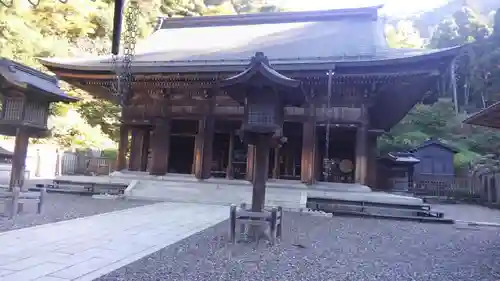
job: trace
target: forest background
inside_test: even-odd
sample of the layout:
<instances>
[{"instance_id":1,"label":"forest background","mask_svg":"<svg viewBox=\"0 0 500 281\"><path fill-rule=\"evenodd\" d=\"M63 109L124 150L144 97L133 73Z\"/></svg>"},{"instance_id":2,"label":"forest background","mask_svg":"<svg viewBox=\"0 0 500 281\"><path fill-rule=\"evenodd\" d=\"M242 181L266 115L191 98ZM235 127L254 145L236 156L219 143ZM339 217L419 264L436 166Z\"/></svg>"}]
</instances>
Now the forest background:
<instances>
[{"instance_id":1,"label":"forest background","mask_svg":"<svg viewBox=\"0 0 500 281\"><path fill-rule=\"evenodd\" d=\"M439 8L403 18L386 17L386 36L390 46L396 48L443 48L467 44L463 55L458 58L454 70L457 87L449 87L434 105L418 105L396 126L378 140L381 154L391 151L405 151L420 144L431 137L436 138L455 147L460 151L455 158L455 166L467 167L485 160L498 162L500 151L500 130L493 130L461 124L467 116L500 100L500 13L495 11L500 8L500 0L450 0L447 4ZM42 0L37 7L33 7L24 0L15 0L13 7L7 8L0 5L0 57L10 58L46 72L36 57L74 57L109 54L114 0L69 0L65 5L55 0ZM105 101L93 99L88 93L60 83L71 95L81 98L80 102L69 105L57 104L52 108L49 123L52 134L51 138L35 141L40 142L51 142L66 148L84 148L115 149L118 135L119 106ZM157 17L166 15L172 17L263 12L279 12L283 9L265 0L141 0L138 22L139 37L143 38L152 33Z\"/></svg>"}]
</instances>

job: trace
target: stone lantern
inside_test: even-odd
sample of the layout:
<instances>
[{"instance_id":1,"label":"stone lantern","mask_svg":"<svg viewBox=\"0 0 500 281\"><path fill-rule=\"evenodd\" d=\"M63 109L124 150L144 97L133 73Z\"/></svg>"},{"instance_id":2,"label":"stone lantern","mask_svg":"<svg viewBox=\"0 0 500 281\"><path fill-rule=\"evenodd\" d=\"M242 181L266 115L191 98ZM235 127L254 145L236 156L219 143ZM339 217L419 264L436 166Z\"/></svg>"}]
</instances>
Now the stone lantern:
<instances>
[{"instance_id":1,"label":"stone lantern","mask_svg":"<svg viewBox=\"0 0 500 281\"><path fill-rule=\"evenodd\" d=\"M49 115L49 107L52 102L73 102L78 100L67 95L59 88L57 79L53 77L31 68L7 59L0 58L0 94L2 105L0 116L0 134L16 137L14 153L12 161L12 165L10 187L23 185L25 162L29 139L31 137L39 138L48 136L47 120Z\"/></svg>"},{"instance_id":2,"label":"stone lantern","mask_svg":"<svg viewBox=\"0 0 500 281\"><path fill-rule=\"evenodd\" d=\"M252 58L248 67L242 72L219 82L219 87L237 102L244 107L244 116L242 125L239 132L240 136L245 143L255 145L255 165L253 181L252 212L261 212L265 202L265 188L270 148L277 145L281 145L286 139L282 137L282 130L284 119L284 106L300 106L306 101L301 86L301 81L289 78L279 73L271 67L267 58L263 53L259 52Z\"/></svg>"}]
</instances>

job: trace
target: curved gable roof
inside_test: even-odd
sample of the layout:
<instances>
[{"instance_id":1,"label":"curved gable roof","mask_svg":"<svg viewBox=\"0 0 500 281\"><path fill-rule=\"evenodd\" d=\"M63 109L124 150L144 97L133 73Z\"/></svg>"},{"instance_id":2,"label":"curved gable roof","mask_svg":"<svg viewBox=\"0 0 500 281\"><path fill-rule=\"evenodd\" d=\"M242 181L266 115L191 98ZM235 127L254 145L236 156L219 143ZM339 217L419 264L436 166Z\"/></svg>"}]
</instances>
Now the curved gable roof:
<instances>
[{"instance_id":1,"label":"curved gable roof","mask_svg":"<svg viewBox=\"0 0 500 281\"><path fill-rule=\"evenodd\" d=\"M385 38L383 21L378 18L378 10L380 6L366 8L305 12L270 13L230 16L216 16L163 19L156 31L144 41L138 44L132 64L133 72L141 72L139 68L152 66L165 67L165 71L178 72L180 68L190 66L232 66L243 68L250 63L249 59L257 52L264 52L272 65L278 69L283 65L295 64L368 62L398 59L440 53L433 50L389 49ZM113 62L110 55L83 59L41 59L42 63L49 67L73 70L102 71L113 71Z\"/></svg>"}]
</instances>

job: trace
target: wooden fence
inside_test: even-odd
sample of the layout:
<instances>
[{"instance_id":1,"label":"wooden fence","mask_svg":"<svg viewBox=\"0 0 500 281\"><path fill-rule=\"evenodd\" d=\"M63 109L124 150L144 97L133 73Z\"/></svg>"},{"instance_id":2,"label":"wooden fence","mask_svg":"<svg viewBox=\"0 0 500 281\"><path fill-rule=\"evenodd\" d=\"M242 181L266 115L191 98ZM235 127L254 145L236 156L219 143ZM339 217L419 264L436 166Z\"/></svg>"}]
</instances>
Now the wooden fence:
<instances>
[{"instance_id":1,"label":"wooden fence","mask_svg":"<svg viewBox=\"0 0 500 281\"><path fill-rule=\"evenodd\" d=\"M479 175L475 175L471 183L472 186L479 190L481 201L491 206L496 206L500 207L500 194L499 190L500 184L500 171L491 171L489 172L483 173Z\"/></svg>"},{"instance_id":2,"label":"wooden fence","mask_svg":"<svg viewBox=\"0 0 500 281\"><path fill-rule=\"evenodd\" d=\"M102 157L97 157L95 156L77 152L64 152L62 156L61 163L61 175L107 175L114 171L115 171L115 159L113 159Z\"/></svg>"},{"instance_id":3,"label":"wooden fence","mask_svg":"<svg viewBox=\"0 0 500 281\"><path fill-rule=\"evenodd\" d=\"M415 177L413 187L408 190L417 196L424 197L453 198L461 201L465 201L483 204L489 206L500 207L500 193L498 189L500 186L500 171L494 172L484 173L480 175L474 174L465 177L447 176L435 176L437 175L421 176Z\"/></svg>"},{"instance_id":4,"label":"wooden fence","mask_svg":"<svg viewBox=\"0 0 500 281\"><path fill-rule=\"evenodd\" d=\"M472 177L460 177L449 175L419 175L414 178L414 185L408 190L417 196L426 197L440 197L461 199L468 200L475 200L481 198L481 193L479 188L473 184L474 178Z\"/></svg>"}]
</instances>

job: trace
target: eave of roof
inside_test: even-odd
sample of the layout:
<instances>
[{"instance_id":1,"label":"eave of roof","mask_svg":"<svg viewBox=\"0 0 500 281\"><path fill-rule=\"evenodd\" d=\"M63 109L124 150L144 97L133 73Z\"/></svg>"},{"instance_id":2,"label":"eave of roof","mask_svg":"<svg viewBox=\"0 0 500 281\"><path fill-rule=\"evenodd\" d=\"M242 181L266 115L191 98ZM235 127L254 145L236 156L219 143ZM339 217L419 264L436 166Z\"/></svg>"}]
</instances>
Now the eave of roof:
<instances>
[{"instance_id":1,"label":"eave of roof","mask_svg":"<svg viewBox=\"0 0 500 281\"><path fill-rule=\"evenodd\" d=\"M426 147L433 145L439 146L450 151L454 153L458 153L459 151L459 150L447 144L446 144L439 140L431 138L420 145L409 151L414 152L423 148Z\"/></svg>"},{"instance_id":2,"label":"eave of roof","mask_svg":"<svg viewBox=\"0 0 500 281\"><path fill-rule=\"evenodd\" d=\"M472 125L476 125L491 128L500 129L500 102L497 102L492 105L470 116L463 121L463 123Z\"/></svg>"},{"instance_id":3,"label":"eave of roof","mask_svg":"<svg viewBox=\"0 0 500 281\"><path fill-rule=\"evenodd\" d=\"M13 152L10 151L2 147L0 147L0 156L8 157L12 157L13 156Z\"/></svg>"},{"instance_id":4,"label":"eave of roof","mask_svg":"<svg viewBox=\"0 0 500 281\"><path fill-rule=\"evenodd\" d=\"M388 153L388 158L394 162L401 163L413 164L417 164L421 162L420 159L419 159L415 157L410 153Z\"/></svg>"},{"instance_id":5,"label":"eave of roof","mask_svg":"<svg viewBox=\"0 0 500 281\"><path fill-rule=\"evenodd\" d=\"M444 57L453 57L459 54L461 46L435 50L415 50L405 53L404 50L393 49L397 55L387 58L383 56L379 58L355 57L336 57L314 58L278 59L270 59L270 63L276 71L283 71L304 70L302 71L328 70L335 66L336 68L343 67L389 66L393 65L417 63L421 61L437 59ZM169 73L210 72L238 72L243 71L250 61L250 56L249 59L241 60L202 60L180 61L132 61L131 66L132 73ZM101 58L85 59L87 60L75 59L38 58L42 64L50 69L58 71L76 71L86 73L104 72L105 73L114 73L115 67L112 59Z\"/></svg>"},{"instance_id":6,"label":"eave of roof","mask_svg":"<svg viewBox=\"0 0 500 281\"><path fill-rule=\"evenodd\" d=\"M0 78L2 78L11 85L18 88L27 93L33 91L41 94L51 101L72 102L77 101L78 99L67 95L59 88L57 79L44 73L24 65L5 58L0 58Z\"/></svg>"}]
</instances>

